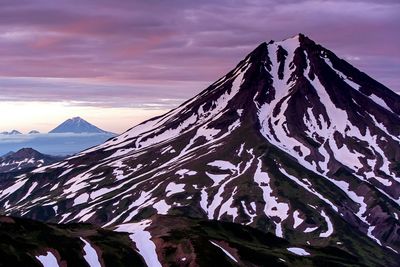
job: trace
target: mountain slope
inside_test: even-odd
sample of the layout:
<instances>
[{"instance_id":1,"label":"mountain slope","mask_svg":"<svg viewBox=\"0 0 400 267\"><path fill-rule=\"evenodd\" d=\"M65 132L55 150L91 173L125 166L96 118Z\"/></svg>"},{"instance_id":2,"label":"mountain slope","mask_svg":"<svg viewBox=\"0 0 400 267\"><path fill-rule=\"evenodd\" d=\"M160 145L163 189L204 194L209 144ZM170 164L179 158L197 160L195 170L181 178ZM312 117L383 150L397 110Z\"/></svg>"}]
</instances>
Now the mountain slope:
<instances>
[{"instance_id":1,"label":"mountain slope","mask_svg":"<svg viewBox=\"0 0 400 267\"><path fill-rule=\"evenodd\" d=\"M112 231L85 224L75 224L63 225L47 224L19 218L0 216L0 235L2 242L0 246L0 266L49 266L42 263L54 261L52 267L61 266L100 266L111 266L115 267L138 266L156 266L160 264L164 266L174 266L178 263L182 266L214 266L219 263L223 266L259 266L266 262L279 266L318 266L322 263L333 266L360 266L355 257L340 249L334 247L320 248L307 245L299 247L289 243L285 240L249 227L244 227L236 224L214 221L205 221L173 216L156 216L151 218L154 223L149 227L144 226L141 232L143 236L149 235L150 239L143 238L147 243L132 243L131 239L140 240L137 236ZM140 224L126 224L119 226L118 231L140 228ZM143 248L147 248L143 258L139 253L143 252ZM152 249L151 244L158 244L156 250ZM165 225L172 225L166 232Z\"/></svg>"},{"instance_id":2,"label":"mountain slope","mask_svg":"<svg viewBox=\"0 0 400 267\"><path fill-rule=\"evenodd\" d=\"M43 154L31 148L22 148L16 152L8 153L0 158L0 173L19 171L28 168L40 167L51 164L60 160L64 158L60 157L52 156Z\"/></svg>"},{"instance_id":3,"label":"mountain slope","mask_svg":"<svg viewBox=\"0 0 400 267\"><path fill-rule=\"evenodd\" d=\"M250 226L296 243L340 247L356 257L364 264L392 266L400 251L400 184L400 96L379 83L303 35L299 35L286 41L263 43L252 52L234 69L198 95L165 115L149 120L98 146L51 166L35 170L32 174L19 176L16 181L1 184L0 203L7 214L57 222L89 222L105 226L115 226L149 218L155 214L179 214L196 218L222 220Z\"/></svg>"},{"instance_id":4,"label":"mountain slope","mask_svg":"<svg viewBox=\"0 0 400 267\"><path fill-rule=\"evenodd\" d=\"M118 231L135 229L136 234L139 227L150 234L152 243L156 245L151 263L149 257L144 257L148 266L249 266L265 266L266 262L270 266L363 266L357 258L340 248L329 246L324 247L294 244L289 242L270 233L266 233L248 226L220 221L210 220L193 219L181 216L155 215L146 220L139 223L129 223L118 226ZM135 236L129 235L137 244L139 240Z\"/></svg>"},{"instance_id":5,"label":"mountain slope","mask_svg":"<svg viewBox=\"0 0 400 267\"><path fill-rule=\"evenodd\" d=\"M68 119L58 126L49 132L50 133L101 133L108 134L109 132L103 130L91 124L83 119L79 117L73 117L75 118Z\"/></svg>"}]
</instances>

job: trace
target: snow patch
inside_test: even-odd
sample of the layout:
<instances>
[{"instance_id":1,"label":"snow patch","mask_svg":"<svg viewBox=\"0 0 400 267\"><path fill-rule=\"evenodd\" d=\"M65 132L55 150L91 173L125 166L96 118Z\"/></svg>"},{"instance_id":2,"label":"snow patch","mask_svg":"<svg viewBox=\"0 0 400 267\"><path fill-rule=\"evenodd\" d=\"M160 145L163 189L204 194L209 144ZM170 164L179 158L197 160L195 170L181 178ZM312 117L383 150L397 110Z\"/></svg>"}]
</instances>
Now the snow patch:
<instances>
[{"instance_id":1,"label":"snow patch","mask_svg":"<svg viewBox=\"0 0 400 267\"><path fill-rule=\"evenodd\" d=\"M282 225L281 225L283 221L287 219L288 216L289 206L288 204L283 202L279 202L277 197L273 195L273 191L270 185L271 181L270 177L269 177L268 173L262 171L262 163L261 159L258 159L257 169L254 176L254 180L263 191L263 198L265 202L264 212L267 217L272 218L275 223L276 227L276 235L279 237L283 237Z\"/></svg>"},{"instance_id":2,"label":"snow patch","mask_svg":"<svg viewBox=\"0 0 400 267\"><path fill-rule=\"evenodd\" d=\"M153 206L157 211L158 214L166 215L171 207L171 206L166 203L165 200L160 200L160 201L154 204L153 205Z\"/></svg>"},{"instance_id":3,"label":"snow patch","mask_svg":"<svg viewBox=\"0 0 400 267\"><path fill-rule=\"evenodd\" d=\"M207 164L207 165L216 167L222 170L235 170L236 168L237 167L228 161L220 160L216 160L214 161Z\"/></svg>"},{"instance_id":4,"label":"snow patch","mask_svg":"<svg viewBox=\"0 0 400 267\"><path fill-rule=\"evenodd\" d=\"M122 224L117 226L115 230L119 232L127 232L131 234L129 236L136 245L138 249L140 254L144 259L147 265L153 267L160 267L162 266L159 260L156 252L156 248L155 244L151 240L151 235L149 231L144 230L151 224L151 220L144 220L144 221L136 223Z\"/></svg>"},{"instance_id":5,"label":"snow patch","mask_svg":"<svg viewBox=\"0 0 400 267\"><path fill-rule=\"evenodd\" d=\"M167 192L166 197L169 197L175 194L180 193L186 191L184 190L185 184L177 184L173 182L170 182L167 186L165 191Z\"/></svg>"},{"instance_id":6,"label":"snow patch","mask_svg":"<svg viewBox=\"0 0 400 267\"><path fill-rule=\"evenodd\" d=\"M84 193L80 195L74 199L74 201L73 206L81 204L87 202L88 198L89 200L89 195L88 193Z\"/></svg>"},{"instance_id":7,"label":"snow patch","mask_svg":"<svg viewBox=\"0 0 400 267\"><path fill-rule=\"evenodd\" d=\"M333 225L330 219L326 214L324 210L321 211L321 216L324 217L325 221L326 221L327 225L328 228L326 232L320 233L319 237L323 237L324 238L329 237L333 232Z\"/></svg>"},{"instance_id":8,"label":"snow patch","mask_svg":"<svg viewBox=\"0 0 400 267\"><path fill-rule=\"evenodd\" d=\"M294 254L301 256L307 256L311 255L311 254L302 248L296 247L290 247L292 248L288 248L286 249Z\"/></svg>"},{"instance_id":9,"label":"snow patch","mask_svg":"<svg viewBox=\"0 0 400 267\"><path fill-rule=\"evenodd\" d=\"M293 228L295 229L305 220L300 217L300 215L299 217L300 213L297 209L295 212L294 210L293 217L294 221Z\"/></svg>"},{"instance_id":10,"label":"snow patch","mask_svg":"<svg viewBox=\"0 0 400 267\"><path fill-rule=\"evenodd\" d=\"M52 252L48 251L46 255L44 255L36 256L36 257L38 260L43 266L44 267L59 267L59 265L55 256Z\"/></svg>"},{"instance_id":11,"label":"snow patch","mask_svg":"<svg viewBox=\"0 0 400 267\"><path fill-rule=\"evenodd\" d=\"M95 249L91 246L89 242L88 242L84 239L80 237L80 239L83 243L84 241L84 248L83 248L85 253L84 256L84 258L90 267L102 267L100 263L98 255Z\"/></svg>"},{"instance_id":12,"label":"snow patch","mask_svg":"<svg viewBox=\"0 0 400 267\"><path fill-rule=\"evenodd\" d=\"M234 255L232 255L226 250L219 245L212 241L210 241L213 245L219 248L231 259L237 263L239 262L232 256Z\"/></svg>"}]
</instances>

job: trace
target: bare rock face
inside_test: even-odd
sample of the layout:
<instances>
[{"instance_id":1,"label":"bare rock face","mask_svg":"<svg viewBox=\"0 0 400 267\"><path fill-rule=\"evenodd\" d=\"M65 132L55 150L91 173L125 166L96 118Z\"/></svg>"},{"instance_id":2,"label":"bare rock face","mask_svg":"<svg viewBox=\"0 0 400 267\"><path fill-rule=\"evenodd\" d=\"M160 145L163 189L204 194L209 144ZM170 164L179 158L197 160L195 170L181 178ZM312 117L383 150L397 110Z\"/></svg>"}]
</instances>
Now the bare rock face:
<instances>
[{"instance_id":1,"label":"bare rock face","mask_svg":"<svg viewBox=\"0 0 400 267\"><path fill-rule=\"evenodd\" d=\"M166 114L149 120L102 144L55 164L18 177L13 183L1 184L0 202L3 213L54 222L88 222L110 227L148 219L155 215L178 215L206 220L216 220L246 225L300 244L340 247L364 262L384 262L390 267L400 251L399 210L400 197L400 96L355 68L328 50L301 34L293 38L278 42L262 43L232 70L198 95Z\"/></svg>"}]
</instances>

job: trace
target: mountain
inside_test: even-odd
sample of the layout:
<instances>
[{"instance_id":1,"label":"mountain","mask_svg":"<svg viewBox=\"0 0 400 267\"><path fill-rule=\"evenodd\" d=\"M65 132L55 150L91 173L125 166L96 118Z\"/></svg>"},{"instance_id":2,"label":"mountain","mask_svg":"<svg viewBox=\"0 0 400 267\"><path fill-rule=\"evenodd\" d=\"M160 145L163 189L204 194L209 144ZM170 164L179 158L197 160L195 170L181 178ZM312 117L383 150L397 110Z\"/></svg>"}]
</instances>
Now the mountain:
<instances>
[{"instance_id":1,"label":"mountain","mask_svg":"<svg viewBox=\"0 0 400 267\"><path fill-rule=\"evenodd\" d=\"M16 130L12 130L12 131L8 133L11 135L17 135L22 134L22 133Z\"/></svg>"},{"instance_id":2,"label":"mountain","mask_svg":"<svg viewBox=\"0 0 400 267\"><path fill-rule=\"evenodd\" d=\"M9 132L5 131L0 133L0 134L7 135L18 135L22 134L22 133L16 130L13 130Z\"/></svg>"},{"instance_id":3,"label":"mountain","mask_svg":"<svg viewBox=\"0 0 400 267\"><path fill-rule=\"evenodd\" d=\"M0 173L19 171L24 169L36 167L41 167L58 161L64 158L59 157L42 154L39 152L31 148L23 148L15 152L10 152L0 158Z\"/></svg>"},{"instance_id":4,"label":"mountain","mask_svg":"<svg viewBox=\"0 0 400 267\"><path fill-rule=\"evenodd\" d=\"M36 130L32 130L27 134L39 134L40 132Z\"/></svg>"},{"instance_id":5,"label":"mountain","mask_svg":"<svg viewBox=\"0 0 400 267\"><path fill-rule=\"evenodd\" d=\"M109 132L103 130L91 124L83 119L79 117L73 117L75 118L68 119L64 122L49 132L50 133L96 133L109 134Z\"/></svg>"},{"instance_id":6,"label":"mountain","mask_svg":"<svg viewBox=\"0 0 400 267\"><path fill-rule=\"evenodd\" d=\"M335 248L334 255L348 254L356 258L359 266L398 266L400 247L400 96L305 36L299 35L283 41L262 43L231 71L196 96L164 115L151 119L104 143L50 166L39 168L12 181L0 183L0 205L2 213L51 222L86 222L128 231L134 237L141 233L139 229L150 229L163 218L172 215L201 220L232 222L241 229L248 226L265 233L272 233L297 247L316 246L322 249ZM159 258L166 259L170 250L165 249L160 242L154 242ZM163 229L167 232L171 229L171 238L176 237L172 224L165 224ZM143 245L138 238L133 238L137 246ZM184 243L178 243L176 249L184 248ZM136 227L122 227L133 223Z\"/></svg>"}]
</instances>

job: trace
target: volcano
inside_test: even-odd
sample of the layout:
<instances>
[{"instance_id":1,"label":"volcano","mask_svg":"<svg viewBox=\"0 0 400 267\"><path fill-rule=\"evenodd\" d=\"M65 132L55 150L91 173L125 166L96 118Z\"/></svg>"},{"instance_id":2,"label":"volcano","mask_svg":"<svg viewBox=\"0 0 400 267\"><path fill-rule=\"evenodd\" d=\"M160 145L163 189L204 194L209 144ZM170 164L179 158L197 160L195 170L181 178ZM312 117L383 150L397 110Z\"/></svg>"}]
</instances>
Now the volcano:
<instances>
[{"instance_id":1,"label":"volcano","mask_svg":"<svg viewBox=\"0 0 400 267\"><path fill-rule=\"evenodd\" d=\"M333 247L356 257L361 265L376 266L396 266L400 249L400 96L304 35L300 34L285 41L262 43L232 70L196 96L164 115L149 120L104 143L55 164L37 169L10 182L1 184L0 203L4 214L57 223L86 222L118 230L139 229L128 225L134 224L150 230L160 226L163 217L174 216L210 221L215 220L251 228L283 238L304 248L308 246ZM159 260L163 255L165 239L155 242Z\"/></svg>"},{"instance_id":2,"label":"volcano","mask_svg":"<svg viewBox=\"0 0 400 267\"><path fill-rule=\"evenodd\" d=\"M110 134L110 132L105 131L99 128L88 122L80 117L75 117L68 119L49 132L50 133L91 133L106 134Z\"/></svg>"}]
</instances>

